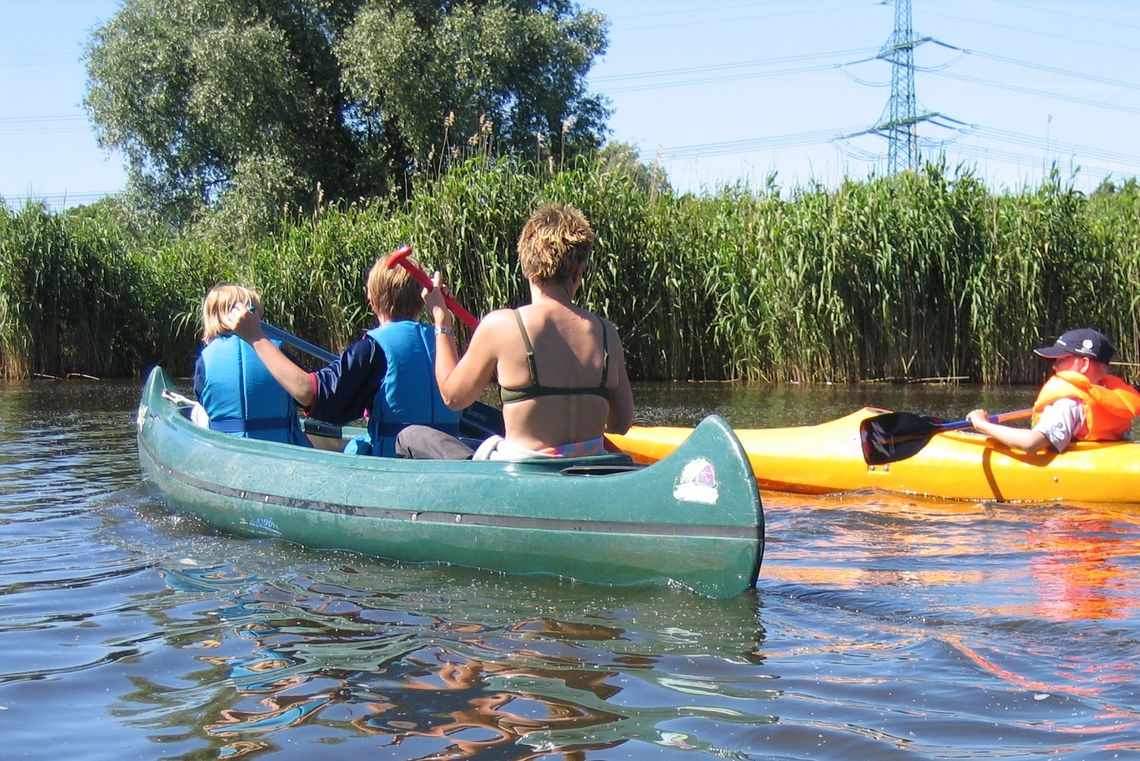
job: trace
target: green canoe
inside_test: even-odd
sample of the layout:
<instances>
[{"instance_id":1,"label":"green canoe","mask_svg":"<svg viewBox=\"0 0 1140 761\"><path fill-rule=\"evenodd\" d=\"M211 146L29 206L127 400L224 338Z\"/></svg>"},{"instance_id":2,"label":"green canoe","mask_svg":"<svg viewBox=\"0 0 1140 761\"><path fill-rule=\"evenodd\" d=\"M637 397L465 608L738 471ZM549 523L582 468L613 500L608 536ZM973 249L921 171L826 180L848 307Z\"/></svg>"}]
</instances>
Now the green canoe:
<instances>
[{"instance_id":1,"label":"green canoe","mask_svg":"<svg viewBox=\"0 0 1140 761\"><path fill-rule=\"evenodd\" d=\"M621 586L676 584L712 597L729 597L754 587L765 544L763 512L755 479L744 451L724 419L710 415L671 456L647 468L636 466L624 455L511 462L410 460L359 456L235 437L198 427L188 419L188 405L161 368L153 369L143 388L137 418L140 467L150 486L171 508L197 515L218 530L243 536L276 538L311 547L345 550L403 562L447 563L514 574L542 574L591 583Z\"/></svg>"}]
</instances>

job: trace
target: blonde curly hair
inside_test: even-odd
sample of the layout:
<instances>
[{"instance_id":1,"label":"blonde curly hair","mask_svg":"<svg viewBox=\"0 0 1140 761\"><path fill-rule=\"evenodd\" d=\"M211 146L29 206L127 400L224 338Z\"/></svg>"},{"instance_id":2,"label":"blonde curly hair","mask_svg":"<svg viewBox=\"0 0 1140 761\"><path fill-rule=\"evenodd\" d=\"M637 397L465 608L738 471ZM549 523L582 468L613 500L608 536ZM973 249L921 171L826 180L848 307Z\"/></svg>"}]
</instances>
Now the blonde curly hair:
<instances>
[{"instance_id":1,"label":"blonde curly hair","mask_svg":"<svg viewBox=\"0 0 1140 761\"><path fill-rule=\"evenodd\" d=\"M574 206L552 203L541 207L533 213L524 226L517 243L517 252L524 276L529 280L540 282L569 282L577 267L590 258L595 240L595 233L586 217Z\"/></svg>"}]
</instances>

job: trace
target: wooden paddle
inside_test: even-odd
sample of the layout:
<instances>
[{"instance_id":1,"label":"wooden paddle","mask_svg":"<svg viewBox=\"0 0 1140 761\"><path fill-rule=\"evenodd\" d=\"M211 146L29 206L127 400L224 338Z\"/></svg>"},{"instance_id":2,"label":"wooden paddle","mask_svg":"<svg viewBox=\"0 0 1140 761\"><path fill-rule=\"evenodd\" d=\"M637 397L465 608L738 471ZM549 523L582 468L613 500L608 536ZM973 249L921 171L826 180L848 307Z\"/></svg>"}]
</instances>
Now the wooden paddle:
<instances>
[{"instance_id":1,"label":"wooden paddle","mask_svg":"<svg viewBox=\"0 0 1140 761\"><path fill-rule=\"evenodd\" d=\"M971 428L969 420L949 421L903 412L890 412L863 419L860 425L860 438L865 461L870 465L881 465L906 459L916 454L924 448L934 435L943 432ZM1033 409L1024 409L990 416L988 420L997 423L1029 417Z\"/></svg>"},{"instance_id":2,"label":"wooden paddle","mask_svg":"<svg viewBox=\"0 0 1140 761\"><path fill-rule=\"evenodd\" d=\"M503 435L505 428L501 410L481 402L477 401L472 405L463 411L459 424L461 435L484 439L494 435ZM269 337L296 348L326 362L335 361L338 357L327 350L303 340L275 326L262 321L261 326L264 333Z\"/></svg>"}]
</instances>

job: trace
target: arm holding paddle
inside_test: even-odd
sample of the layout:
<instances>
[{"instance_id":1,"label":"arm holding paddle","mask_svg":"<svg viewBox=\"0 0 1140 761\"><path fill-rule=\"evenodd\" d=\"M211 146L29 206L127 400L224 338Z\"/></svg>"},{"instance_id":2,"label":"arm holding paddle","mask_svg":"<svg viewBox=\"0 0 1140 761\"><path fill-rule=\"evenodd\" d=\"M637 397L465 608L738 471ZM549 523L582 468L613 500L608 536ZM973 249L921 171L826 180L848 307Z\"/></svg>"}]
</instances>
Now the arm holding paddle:
<instances>
[{"instance_id":1,"label":"arm holding paddle","mask_svg":"<svg viewBox=\"0 0 1140 761\"><path fill-rule=\"evenodd\" d=\"M493 327L503 319L505 313L501 310L488 315L480 325L488 325L486 329L474 331L461 364L453 329L452 311L448 302L448 290L442 284L442 274L437 271L424 289L423 296L435 327L436 347L435 372L436 380L445 403L452 409L463 409L479 398L483 389L493 381L496 367L496 356L493 337L499 333Z\"/></svg>"},{"instance_id":2,"label":"arm holding paddle","mask_svg":"<svg viewBox=\"0 0 1140 761\"><path fill-rule=\"evenodd\" d=\"M988 412L983 409L974 409L965 417L976 431L1009 447L1019 449L1028 453L1037 452L1049 446L1050 442L1045 434L1035 429L1015 427L992 421Z\"/></svg>"},{"instance_id":3,"label":"arm holding paddle","mask_svg":"<svg viewBox=\"0 0 1140 761\"><path fill-rule=\"evenodd\" d=\"M438 271L422 293L436 329L435 377L443 399L454 410L478 398L492 381L497 379L504 408L506 435L493 449L481 448L476 458L595 455L605 453L605 431L625 432L632 423L633 403L620 338L612 324L573 303L586 275L594 241L594 231L581 211L567 205L551 204L538 209L526 222L517 244L520 264L529 286L530 302L520 308L495 310L481 320L461 357L455 342L449 296Z\"/></svg>"},{"instance_id":4,"label":"arm holding paddle","mask_svg":"<svg viewBox=\"0 0 1140 761\"><path fill-rule=\"evenodd\" d=\"M302 429L292 394L274 375L266 363L233 329L234 322L241 314L251 314L260 308L260 296L255 290L234 284L221 284L210 289L202 303L203 339L204 345L195 365L194 388L212 430L228 434L305 446L311 445ZM281 351L262 335L262 342L279 355ZM282 354L283 362L292 363Z\"/></svg>"},{"instance_id":5,"label":"arm holding paddle","mask_svg":"<svg viewBox=\"0 0 1140 761\"><path fill-rule=\"evenodd\" d=\"M970 428L974 425L971 420L947 421L905 412L889 412L866 418L860 422L860 437L865 461L872 466L888 464L906 459L917 454L939 433ZM988 417L991 424L1028 417L1032 414L1033 409L1025 409Z\"/></svg>"},{"instance_id":6,"label":"arm holding paddle","mask_svg":"<svg viewBox=\"0 0 1140 761\"><path fill-rule=\"evenodd\" d=\"M1032 429L1011 428L986 420L984 410L973 410L969 417L978 431L1011 447L1034 453L1048 447L1061 453L1075 440L1119 440L1127 437L1134 418L1140 411L1140 392L1110 373L1110 364L1117 350L1109 338L1093 328L1077 328L1060 335L1052 345L1033 349L1037 356L1052 363L1053 373L1040 390L1035 404L1041 413Z\"/></svg>"},{"instance_id":7,"label":"arm holding paddle","mask_svg":"<svg viewBox=\"0 0 1140 761\"><path fill-rule=\"evenodd\" d=\"M230 328L253 348L272 375L293 399L305 409L309 409L315 400L314 382L311 375L293 362L266 334L256 310L235 308L229 316Z\"/></svg>"}]
</instances>

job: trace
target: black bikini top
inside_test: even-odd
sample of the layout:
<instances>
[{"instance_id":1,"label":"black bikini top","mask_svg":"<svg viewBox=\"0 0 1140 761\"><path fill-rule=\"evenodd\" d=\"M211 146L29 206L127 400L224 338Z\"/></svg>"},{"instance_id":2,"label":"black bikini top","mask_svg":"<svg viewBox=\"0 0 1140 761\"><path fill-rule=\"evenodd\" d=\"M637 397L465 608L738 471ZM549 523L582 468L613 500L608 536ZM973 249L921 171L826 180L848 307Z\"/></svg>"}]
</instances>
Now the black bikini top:
<instances>
[{"instance_id":1,"label":"black bikini top","mask_svg":"<svg viewBox=\"0 0 1140 761\"><path fill-rule=\"evenodd\" d=\"M563 387L543 386L538 383L538 375L533 347L519 311L515 310L516 319L525 345L530 378L530 385L520 388L500 387L500 400L505 404L546 396L598 395L609 401L612 397L612 390L606 387L609 361L607 330L600 317L597 318L602 328L603 360L601 382L599 386L583 387Z\"/></svg>"}]
</instances>

